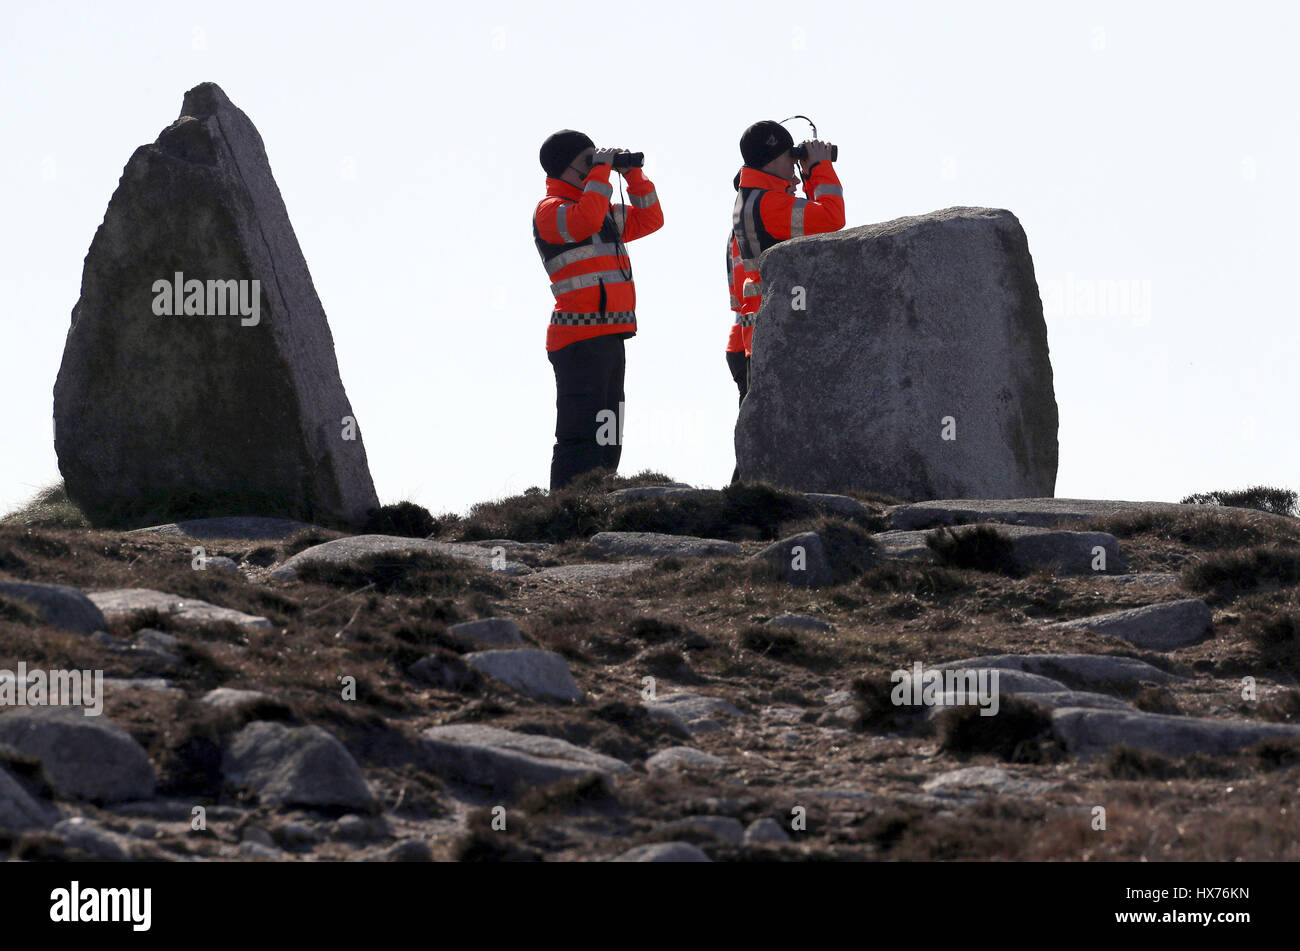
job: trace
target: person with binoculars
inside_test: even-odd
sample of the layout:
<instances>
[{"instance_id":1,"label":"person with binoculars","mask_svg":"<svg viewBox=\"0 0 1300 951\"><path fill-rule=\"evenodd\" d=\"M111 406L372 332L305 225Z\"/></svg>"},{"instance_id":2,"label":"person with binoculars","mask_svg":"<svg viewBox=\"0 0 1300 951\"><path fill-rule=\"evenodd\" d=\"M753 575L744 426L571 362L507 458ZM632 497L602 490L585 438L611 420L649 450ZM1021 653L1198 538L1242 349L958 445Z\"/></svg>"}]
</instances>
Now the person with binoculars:
<instances>
[{"instance_id":1,"label":"person with binoculars","mask_svg":"<svg viewBox=\"0 0 1300 951\"><path fill-rule=\"evenodd\" d=\"M762 302L762 283L757 258L769 247L793 237L838 231L845 226L845 211L842 187L833 166L839 149L816 138L796 146L789 131L777 121L764 120L751 125L741 136L740 145L744 166L734 184L737 190L732 219L732 243L728 250L728 267L732 308L736 315L727 348L727 361L743 402L747 389L755 321ZM801 169L805 198L796 197L795 190L801 179L795 175L796 165ZM739 480L738 466L731 481Z\"/></svg>"},{"instance_id":2,"label":"person with binoculars","mask_svg":"<svg viewBox=\"0 0 1300 951\"><path fill-rule=\"evenodd\" d=\"M762 283L757 258L771 246L793 237L839 231L846 223L842 186L832 166L838 151L834 145L815 139L796 146L789 131L776 121L764 120L751 125L740 138L740 149L745 164L740 174L732 221L740 262L735 296L739 301L745 357L751 359L754 322L762 302ZM801 171L805 198L795 197L794 189L801 179L794 174L797 166Z\"/></svg>"},{"instance_id":3,"label":"person with binoculars","mask_svg":"<svg viewBox=\"0 0 1300 951\"><path fill-rule=\"evenodd\" d=\"M556 428L550 475L550 489L562 488L582 473L599 468L617 471L623 441L625 339L636 334L635 288L625 244L659 230L664 220L654 185L641 171L642 155L621 149L597 148L586 134L565 129L548 137L540 149L540 162L546 173L546 197L537 204L533 218L533 236L556 298L545 342L556 380ZM612 203L611 172L618 171L628 186L628 203Z\"/></svg>"}]
</instances>

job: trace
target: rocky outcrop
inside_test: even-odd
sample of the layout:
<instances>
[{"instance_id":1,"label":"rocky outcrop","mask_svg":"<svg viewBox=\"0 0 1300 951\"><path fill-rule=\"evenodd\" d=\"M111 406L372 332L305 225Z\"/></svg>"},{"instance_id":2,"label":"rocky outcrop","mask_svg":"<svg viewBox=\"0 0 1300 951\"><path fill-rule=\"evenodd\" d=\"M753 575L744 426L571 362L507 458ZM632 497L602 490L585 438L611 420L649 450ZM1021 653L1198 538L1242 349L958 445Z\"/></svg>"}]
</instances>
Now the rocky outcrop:
<instances>
[{"instance_id":1,"label":"rocky outcrop","mask_svg":"<svg viewBox=\"0 0 1300 951\"><path fill-rule=\"evenodd\" d=\"M1194 643L1206 636L1212 628L1212 612L1208 605L1200 599L1185 599L1050 624L1053 629L1082 631L1086 630L1121 638L1139 647L1156 650L1168 650Z\"/></svg>"},{"instance_id":2,"label":"rocky outcrop","mask_svg":"<svg viewBox=\"0 0 1300 951\"><path fill-rule=\"evenodd\" d=\"M357 524L378 504L359 429L341 381L330 328L270 167L259 132L215 84L204 83L186 93L179 119L131 156L89 250L54 392L55 446L68 494L95 524L142 525L177 518L246 514Z\"/></svg>"},{"instance_id":3,"label":"rocky outcrop","mask_svg":"<svg viewBox=\"0 0 1300 951\"><path fill-rule=\"evenodd\" d=\"M0 743L41 762L54 790L59 796L105 803L152 798L155 790L155 770L144 749L122 727L102 716L85 716L81 710L68 707L19 708L0 716Z\"/></svg>"},{"instance_id":4,"label":"rocky outcrop","mask_svg":"<svg viewBox=\"0 0 1300 951\"><path fill-rule=\"evenodd\" d=\"M925 215L782 242L761 257L764 299L756 324L748 394L741 407L735 438L740 477L806 491L872 490L907 500L953 497L998 498L1053 495L1057 465L1057 413L1044 317L1025 234L1015 216L1003 209L951 208Z\"/></svg>"},{"instance_id":5,"label":"rocky outcrop","mask_svg":"<svg viewBox=\"0 0 1300 951\"><path fill-rule=\"evenodd\" d=\"M70 586L14 582L0 582L0 602L6 601L17 604L43 622L57 628L77 633L88 634L105 629L108 625L106 619L98 606L80 590Z\"/></svg>"},{"instance_id":6,"label":"rocky outcrop","mask_svg":"<svg viewBox=\"0 0 1300 951\"><path fill-rule=\"evenodd\" d=\"M214 605L201 600L142 588L123 588L88 593L89 599L109 622L120 622L128 624L156 613L165 617L182 626L201 627L214 624L228 623L249 631L270 631L274 626L265 618Z\"/></svg>"},{"instance_id":7,"label":"rocky outcrop","mask_svg":"<svg viewBox=\"0 0 1300 951\"><path fill-rule=\"evenodd\" d=\"M833 584L834 574L823 540L816 532L802 532L777 541L753 556L753 560L773 565L790 584L806 587L820 587Z\"/></svg>"},{"instance_id":8,"label":"rocky outcrop","mask_svg":"<svg viewBox=\"0 0 1300 951\"><path fill-rule=\"evenodd\" d=\"M478 545L387 535L360 535L340 538L307 548L287 559L270 573L272 577L285 580L296 578L300 568L307 565L355 567L365 566L367 558L377 555L412 555L425 554L448 557L470 562L485 570L511 575L527 574L530 570L526 565L497 556L492 549Z\"/></svg>"},{"instance_id":9,"label":"rocky outcrop","mask_svg":"<svg viewBox=\"0 0 1300 951\"><path fill-rule=\"evenodd\" d=\"M617 759L592 752L557 738L520 733L478 724L458 724L426 729L423 734L423 766L447 781L512 793L532 786L597 776L607 779L631 771L626 764Z\"/></svg>"},{"instance_id":10,"label":"rocky outcrop","mask_svg":"<svg viewBox=\"0 0 1300 951\"><path fill-rule=\"evenodd\" d=\"M580 700L583 694L574 681L566 661L557 653L542 650L524 648L511 650L491 650L469 653L464 658L467 664L482 673L501 681L519 692L536 699L570 702Z\"/></svg>"},{"instance_id":11,"label":"rocky outcrop","mask_svg":"<svg viewBox=\"0 0 1300 951\"><path fill-rule=\"evenodd\" d=\"M983 656L952 661L939 665L941 669L958 668L972 670L984 668L1017 671L1063 680L1072 685L1107 685L1112 684L1131 686L1143 683L1165 684L1175 682L1181 678L1137 659L1119 656L1086 654L1003 654Z\"/></svg>"},{"instance_id":12,"label":"rocky outcrop","mask_svg":"<svg viewBox=\"0 0 1300 951\"><path fill-rule=\"evenodd\" d=\"M1137 711L1060 708L1052 713L1052 731L1071 754L1084 758L1092 757L1119 746L1138 748L1169 756L1183 756L1193 753L1226 755L1266 739L1274 739L1300 743L1300 726L1235 719L1216 719L1162 715Z\"/></svg>"},{"instance_id":13,"label":"rocky outcrop","mask_svg":"<svg viewBox=\"0 0 1300 951\"><path fill-rule=\"evenodd\" d=\"M230 787L251 790L263 803L276 804L369 809L375 799L361 770L347 749L333 736L318 726L291 728L275 722L257 721L246 726L231 739L222 759L223 776Z\"/></svg>"}]
</instances>

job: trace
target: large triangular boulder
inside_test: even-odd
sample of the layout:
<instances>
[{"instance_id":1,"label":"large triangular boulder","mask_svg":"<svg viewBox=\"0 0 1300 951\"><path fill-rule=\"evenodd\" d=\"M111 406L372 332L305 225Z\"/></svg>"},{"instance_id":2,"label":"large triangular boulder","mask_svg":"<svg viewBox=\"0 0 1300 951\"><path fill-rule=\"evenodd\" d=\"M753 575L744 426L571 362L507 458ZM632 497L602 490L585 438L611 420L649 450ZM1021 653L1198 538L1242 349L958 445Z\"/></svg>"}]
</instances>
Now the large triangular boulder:
<instances>
[{"instance_id":1,"label":"large triangular boulder","mask_svg":"<svg viewBox=\"0 0 1300 951\"><path fill-rule=\"evenodd\" d=\"M735 439L740 478L810 492L877 491L908 501L953 497L975 499L1054 496L1058 456L1058 419L1043 311L1025 233L1012 212L996 209L957 207L918 216L781 242L762 254L763 303L756 320L748 392L739 414Z\"/></svg>"},{"instance_id":2,"label":"large triangular boulder","mask_svg":"<svg viewBox=\"0 0 1300 951\"><path fill-rule=\"evenodd\" d=\"M185 94L180 118L132 155L90 247L54 393L55 447L69 495L95 524L130 526L184 518L241 514L294 518L317 523L357 523L378 504L361 436L341 380L329 326L256 128L215 83L203 83Z\"/></svg>"}]
</instances>

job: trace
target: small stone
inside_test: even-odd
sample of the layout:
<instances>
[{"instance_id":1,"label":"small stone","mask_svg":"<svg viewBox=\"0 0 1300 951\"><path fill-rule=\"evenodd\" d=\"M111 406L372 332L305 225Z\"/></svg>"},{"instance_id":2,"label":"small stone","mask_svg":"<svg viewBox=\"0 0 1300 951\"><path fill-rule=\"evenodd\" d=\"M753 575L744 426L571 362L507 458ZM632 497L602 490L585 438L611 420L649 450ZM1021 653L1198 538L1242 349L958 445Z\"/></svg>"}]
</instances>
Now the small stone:
<instances>
[{"instance_id":1,"label":"small stone","mask_svg":"<svg viewBox=\"0 0 1300 951\"><path fill-rule=\"evenodd\" d=\"M253 842L278 851L279 849L270 832L264 827L257 825L249 825L244 828L241 837L242 841L247 842Z\"/></svg>"},{"instance_id":2,"label":"small stone","mask_svg":"<svg viewBox=\"0 0 1300 951\"><path fill-rule=\"evenodd\" d=\"M156 839L158 832L157 826L151 822L141 822L133 825L131 830L131 834L138 838L149 840Z\"/></svg>"},{"instance_id":3,"label":"small stone","mask_svg":"<svg viewBox=\"0 0 1300 951\"><path fill-rule=\"evenodd\" d=\"M645 765L649 773L664 773L678 771L715 771L727 766L724 759L702 751L687 747L678 746L665 749L647 758Z\"/></svg>"},{"instance_id":4,"label":"small stone","mask_svg":"<svg viewBox=\"0 0 1300 951\"><path fill-rule=\"evenodd\" d=\"M181 658L177 650L181 643L180 639L160 631L146 629L137 633L136 641L128 650L127 655L138 664L169 669L181 665Z\"/></svg>"},{"instance_id":5,"label":"small stone","mask_svg":"<svg viewBox=\"0 0 1300 951\"><path fill-rule=\"evenodd\" d=\"M630 771L630 767L620 760L587 750L557 738L516 732L478 724L457 724L426 729L422 735L424 740L422 766L445 780L473 786L479 786L511 794L526 786L550 784L561 780L587 778L594 775L608 777Z\"/></svg>"},{"instance_id":6,"label":"small stone","mask_svg":"<svg viewBox=\"0 0 1300 951\"><path fill-rule=\"evenodd\" d=\"M277 848L253 841L245 841L240 844L239 854L246 858L273 860L278 861L284 858L283 852Z\"/></svg>"},{"instance_id":7,"label":"small stone","mask_svg":"<svg viewBox=\"0 0 1300 951\"><path fill-rule=\"evenodd\" d=\"M0 767L0 832L18 833L29 830L49 827L57 818L57 813L45 803L33 797L6 768Z\"/></svg>"},{"instance_id":8,"label":"small stone","mask_svg":"<svg viewBox=\"0 0 1300 951\"><path fill-rule=\"evenodd\" d=\"M176 636L152 629L144 629L136 632L136 642L137 646L160 651L172 651L179 647L181 643L180 639Z\"/></svg>"},{"instance_id":9,"label":"small stone","mask_svg":"<svg viewBox=\"0 0 1300 951\"><path fill-rule=\"evenodd\" d=\"M751 560L764 561L777 567L787 582L801 587L820 587L833 583L833 572L821 537L816 532L804 532L783 539L769 546L753 556Z\"/></svg>"},{"instance_id":10,"label":"small stone","mask_svg":"<svg viewBox=\"0 0 1300 951\"><path fill-rule=\"evenodd\" d=\"M231 739L222 761L222 773L231 786L253 790L264 803L274 804L367 809L374 803L374 798L358 765L346 748L336 738L317 726L291 728L275 722L257 721L247 725Z\"/></svg>"},{"instance_id":11,"label":"small stone","mask_svg":"<svg viewBox=\"0 0 1300 951\"><path fill-rule=\"evenodd\" d=\"M685 683L695 682L698 678L691 666L685 654L681 651L663 647L647 647L632 658L631 663L657 677L669 680Z\"/></svg>"},{"instance_id":12,"label":"small stone","mask_svg":"<svg viewBox=\"0 0 1300 951\"><path fill-rule=\"evenodd\" d=\"M533 649L479 651L464 656L465 662L478 671L499 680L520 692L537 699L571 702L581 700L584 695L574 681L567 663L561 655L548 651Z\"/></svg>"},{"instance_id":13,"label":"small stone","mask_svg":"<svg viewBox=\"0 0 1300 951\"><path fill-rule=\"evenodd\" d=\"M201 698L200 702L218 709L233 710L270 700L270 696L260 691L222 687L211 690Z\"/></svg>"},{"instance_id":14,"label":"small stone","mask_svg":"<svg viewBox=\"0 0 1300 951\"><path fill-rule=\"evenodd\" d=\"M348 841L364 841L373 837L368 823L361 817L354 814L348 814L335 821L332 832L332 838Z\"/></svg>"},{"instance_id":15,"label":"small stone","mask_svg":"<svg viewBox=\"0 0 1300 951\"><path fill-rule=\"evenodd\" d=\"M296 850L308 849L321 841L321 836L309 825L299 822L286 822L276 827L272 833L278 844L285 849Z\"/></svg>"},{"instance_id":16,"label":"small stone","mask_svg":"<svg viewBox=\"0 0 1300 951\"><path fill-rule=\"evenodd\" d=\"M86 594L77 588L67 586L18 582L0 582L0 601L13 601L50 626L76 633L87 634L106 628L108 624L102 612Z\"/></svg>"},{"instance_id":17,"label":"small stone","mask_svg":"<svg viewBox=\"0 0 1300 951\"><path fill-rule=\"evenodd\" d=\"M459 692L473 685L478 679L479 675L463 658L448 651L443 651L423 657L408 667L407 672L416 679L438 688Z\"/></svg>"},{"instance_id":18,"label":"small stone","mask_svg":"<svg viewBox=\"0 0 1300 951\"><path fill-rule=\"evenodd\" d=\"M686 732L695 734L720 730L722 726L714 718L719 715L730 717L744 716L740 710L723 698L687 693L679 693L642 702L651 716L668 721Z\"/></svg>"},{"instance_id":19,"label":"small stone","mask_svg":"<svg viewBox=\"0 0 1300 951\"><path fill-rule=\"evenodd\" d=\"M754 821L744 831L743 844L776 843L785 843L790 841L790 837L787 831L776 820L769 817L765 817Z\"/></svg>"},{"instance_id":20,"label":"small stone","mask_svg":"<svg viewBox=\"0 0 1300 951\"><path fill-rule=\"evenodd\" d=\"M1041 794L1056 788L1056 784L1044 781L1015 777L1005 769L983 766L975 766L945 772L932 777L922 784L922 789L929 793L940 795L961 793L973 790L1032 796Z\"/></svg>"},{"instance_id":21,"label":"small stone","mask_svg":"<svg viewBox=\"0 0 1300 951\"><path fill-rule=\"evenodd\" d=\"M73 817L55 823L51 831L62 837L69 846L91 856L112 861L129 861L131 856L121 837L82 817Z\"/></svg>"},{"instance_id":22,"label":"small stone","mask_svg":"<svg viewBox=\"0 0 1300 951\"><path fill-rule=\"evenodd\" d=\"M697 847L689 843L681 842L669 842L667 843L657 843L635 847L615 857L612 861L619 862L711 862L708 856Z\"/></svg>"}]
</instances>

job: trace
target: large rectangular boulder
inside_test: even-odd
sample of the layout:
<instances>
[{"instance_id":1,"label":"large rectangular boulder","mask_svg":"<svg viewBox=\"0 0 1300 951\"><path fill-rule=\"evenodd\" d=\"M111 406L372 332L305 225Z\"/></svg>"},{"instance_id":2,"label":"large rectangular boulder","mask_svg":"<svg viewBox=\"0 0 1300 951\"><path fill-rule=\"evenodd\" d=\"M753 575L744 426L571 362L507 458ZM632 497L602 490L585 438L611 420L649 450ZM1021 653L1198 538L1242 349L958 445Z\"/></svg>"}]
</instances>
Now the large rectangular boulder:
<instances>
[{"instance_id":1,"label":"large rectangular boulder","mask_svg":"<svg viewBox=\"0 0 1300 951\"><path fill-rule=\"evenodd\" d=\"M762 255L763 305L756 321L748 392L740 411L735 438L740 477L804 491L835 492L850 489L883 492L901 499L1051 497L1054 493L1058 456L1058 418L1044 317L1026 237L1016 217L1007 210L955 207L924 215L781 242Z\"/></svg>"},{"instance_id":2,"label":"large rectangular boulder","mask_svg":"<svg viewBox=\"0 0 1300 951\"><path fill-rule=\"evenodd\" d=\"M270 167L261 137L249 118L213 83L203 83L185 94L180 118L132 154L89 250L54 392L55 448L69 495L95 524L131 527L175 519L230 515L276 516L317 523L358 523L378 504L361 436L342 383L328 322Z\"/></svg>"}]
</instances>

